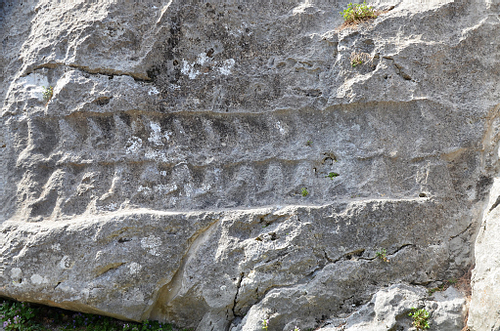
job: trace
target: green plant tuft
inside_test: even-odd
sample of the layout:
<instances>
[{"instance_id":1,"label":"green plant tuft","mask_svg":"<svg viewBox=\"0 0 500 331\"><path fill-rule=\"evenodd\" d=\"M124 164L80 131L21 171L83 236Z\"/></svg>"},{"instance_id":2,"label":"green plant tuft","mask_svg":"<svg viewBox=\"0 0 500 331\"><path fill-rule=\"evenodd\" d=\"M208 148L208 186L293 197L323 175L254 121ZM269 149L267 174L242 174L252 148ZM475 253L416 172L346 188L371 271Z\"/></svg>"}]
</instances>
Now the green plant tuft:
<instances>
[{"instance_id":1,"label":"green plant tuft","mask_svg":"<svg viewBox=\"0 0 500 331\"><path fill-rule=\"evenodd\" d=\"M303 187L305 188L302 188L301 193L303 197L306 197L309 193L307 189L308 188Z\"/></svg>"},{"instance_id":2,"label":"green plant tuft","mask_svg":"<svg viewBox=\"0 0 500 331\"><path fill-rule=\"evenodd\" d=\"M428 311L423 308L420 309L412 308L412 312L410 312L408 316L412 317L413 322L412 323L413 326L418 330L423 330L428 329L430 328L428 319L430 315Z\"/></svg>"},{"instance_id":3,"label":"green plant tuft","mask_svg":"<svg viewBox=\"0 0 500 331\"><path fill-rule=\"evenodd\" d=\"M345 23L355 23L374 18L378 16L376 12L373 8L368 6L365 1L361 4L357 4L349 3L348 8L339 13L344 17Z\"/></svg>"},{"instance_id":4,"label":"green plant tuft","mask_svg":"<svg viewBox=\"0 0 500 331\"><path fill-rule=\"evenodd\" d=\"M326 177L325 175L325 178L329 178L333 180L333 178L339 176L339 174L334 172L330 172Z\"/></svg>"},{"instance_id":5,"label":"green plant tuft","mask_svg":"<svg viewBox=\"0 0 500 331\"><path fill-rule=\"evenodd\" d=\"M45 100L47 104L49 102L53 95L53 87L51 86L47 87L43 86L44 90L43 95L44 102Z\"/></svg>"},{"instance_id":6,"label":"green plant tuft","mask_svg":"<svg viewBox=\"0 0 500 331\"><path fill-rule=\"evenodd\" d=\"M376 252L376 256L384 262L389 263L390 261L387 257L387 252L385 248L380 251Z\"/></svg>"}]
</instances>

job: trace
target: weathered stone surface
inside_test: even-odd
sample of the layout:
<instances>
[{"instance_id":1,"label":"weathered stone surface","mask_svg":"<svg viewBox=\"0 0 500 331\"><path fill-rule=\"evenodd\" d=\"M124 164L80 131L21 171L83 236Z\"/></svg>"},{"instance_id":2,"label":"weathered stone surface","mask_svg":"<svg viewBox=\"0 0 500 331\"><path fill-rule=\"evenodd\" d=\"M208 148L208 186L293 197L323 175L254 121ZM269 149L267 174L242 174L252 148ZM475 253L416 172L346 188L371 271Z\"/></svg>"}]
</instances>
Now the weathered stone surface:
<instances>
[{"instance_id":1,"label":"weathered stone surface","mask_svg":"<svg viewBox=\"0 0 500 331\"><path fill-rule=\"evenodd\" d=\"M464 295L452 287L443 292L436 292L429 298L426 288L408 286L408 285L397 284L385 289L381 290L375 294L370 302L364 305L351 315L345 318L340 318L325 322L328 325L318 330L325 331L337 331L341 330L352 331L357 331L368 330L375 331L398 330L415 330L413 324L413 320L408 314L416 309L424 309L428 312L432 312L429 318L429 326L434 330L460 330L463 325L466 314Z\"/></svg>"},{"instance_id":2,"label":"weathered stone surface","mask_svg":"<svg viewBox=\"0 0 500 331\"><path fill-rule=\"evenodd\" d=\"M476 242L475 248L476 264L473 277L473 287L474 293L471 304L469 324L476 330L498 330L500 327L500 313L498 309L500 300L500 294L497 289L499 282L499 265L498 256L500 245L498 234L499 205L500 188L498 176L495 180L491 190L487 207L484 212L484 216Z\"/></svg>"},{"instance_id":3,"label":"weathered stone surface","mask_svg":"<svg viewBox=\"0 0 500 331\"><path fill-rule=\"evenodd\" d=\"M349 1L310 1L258 2L173 0L141 2L72 2L0 3L2 129L0 133L0 193L0 295L134 320L157 318L199 330L262 330L262 319L269 319L270 330L333 328L345 320L345 330L377 329L378 323L404 330L409 329L408 308L417 303L427 307L438 330L458 330L463 327L465 299L451 289L428 299L424 288L460 276L476 262L470 320L471 330L497 330L498 291L493 290L498 269L489 254L500 248L495 233L496 189L489 190L498 174L499 26L497 3L435 1L417 5L411 1L375 3L386 12L374 21L341 30L341 11ZM349 58L354 51L368 53L373 61L353 68ZM47 86L55 87L51 100L42 99ZM385 248L390 262L376 257ZM471 254L478 230L476 255Z\"/></svg>"}]
</instances>

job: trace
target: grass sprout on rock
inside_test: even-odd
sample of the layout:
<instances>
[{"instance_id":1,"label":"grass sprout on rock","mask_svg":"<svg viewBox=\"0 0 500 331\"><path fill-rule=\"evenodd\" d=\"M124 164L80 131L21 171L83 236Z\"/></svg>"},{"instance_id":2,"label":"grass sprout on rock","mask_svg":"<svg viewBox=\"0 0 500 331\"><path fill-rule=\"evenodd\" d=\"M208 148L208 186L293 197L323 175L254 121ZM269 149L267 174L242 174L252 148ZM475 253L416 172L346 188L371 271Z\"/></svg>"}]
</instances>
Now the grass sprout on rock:
<instances>
[{"instance_id":1,"label":"grass sprout on rock","mask_svg":"<svg viewBox=\"0 0 500 331\"><path fill-rule=\"evenodd\" d=\"M338 177L339 175L339 174L335 172L331 172L326 176L325 177L325 178L329 178L333 180L333 178Z\"/></svg>"},{"instance_id":2,"label":"grass sprout on rock","mask_svg":"<svg viewBox=\"0 0 500 331\"><path fill-rule=\"evenodd\" d=\"M387 257L387 251L386 249L382 249L381 251L376 252L376 256L381 260L384 262L389 263L390 261Z\"/></svg>"},{"instance_id":3,"label":"grass sprout on rock","mask_svg":"<svg viewBox=\"0 0 500 331\"><path fill-rule=\"evenodd\" d=\"M366 1L361 4L357 4L349 3L348 8L339 13L343 16L345 24L353 24L375 18L378 16L376 11L371 7L367 5Z\"/></svg>"},{"instance_id":4,"label":"grass sprout on rock","mask_svg":"<svg viewBox=\"0 0 500 331\"><path fill-rule=\"evenodd\" d=\"M47 103L49 102L53 95L53 86L51 86L47 87L43 86L44 90L43 95L43 100Z\"/></svg>"},{"instance_id":5,"label":"grass sprout on rock","mask_svg":"<svg viewBox=\"0 0 500 331\"><path fill-rule=\"evenodd\" d=\"M430 315L428 311L423 308L418 309L414 308L410 308L413 310L409 314L409 315L413 320L412 325L418 330L423 330L428 329L430 328L428 320Z\"/></svg>"}]
</instances>

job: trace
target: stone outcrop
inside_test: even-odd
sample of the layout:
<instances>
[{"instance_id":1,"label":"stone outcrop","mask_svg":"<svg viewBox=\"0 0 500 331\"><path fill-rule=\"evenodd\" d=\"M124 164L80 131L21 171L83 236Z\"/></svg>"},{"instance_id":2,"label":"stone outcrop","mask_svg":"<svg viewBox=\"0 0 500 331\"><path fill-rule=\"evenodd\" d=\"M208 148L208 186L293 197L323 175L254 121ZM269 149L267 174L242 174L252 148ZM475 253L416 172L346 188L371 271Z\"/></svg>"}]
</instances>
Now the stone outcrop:
<instances>
[{"instance_id":1,"label":"stone outcrop","mask_svg":"<svg viewBox=\"0 0 500 331\"><path fill-rule=\"evenodd\" d=\"M462 294L452 287L443 292L437 292L430 297L427 290L421 288L398 284L381 290L375 294L370 302L361 307L354 313L345 318L340 318L328 321L326 327L319 329L322 331L337 331L341 330L356 331L370 330L375 331L398 330L404 330L413 323L413 320L407 311L414 312L417 307L422 307L428 312L432 311L432 321L430 325L435 330L461 330L464 323L464 318L466 306L466 301Z\"/></svg>"},{"instance_id":2,"label":"stone outcrop","mask_svg":"<svg viewBox=\"0 0 500 331\"><path fill-rule=\"evenodd\" d=\"M269 319L269 330L313 329L322 330L412 330L411 308L426 308L436 330L461 330L467 321L471 331L500 330L497 251L498 161L500 78L498 41L500 37L499 5L495 2L414 1L376 2L379 18L343 29L340 13L349 1L189 1L103 2L43 0L25 3L0 2L0 68L2 111L0 193L0 296L133 320L156 319L199 330L262 331L262 320ZM455 282L468 284L467 273L473 265L472 296L455 285L429 296L427 289ZM369 60L353 67L351 59L356 53Z\"/></svg>"}]
</instances>

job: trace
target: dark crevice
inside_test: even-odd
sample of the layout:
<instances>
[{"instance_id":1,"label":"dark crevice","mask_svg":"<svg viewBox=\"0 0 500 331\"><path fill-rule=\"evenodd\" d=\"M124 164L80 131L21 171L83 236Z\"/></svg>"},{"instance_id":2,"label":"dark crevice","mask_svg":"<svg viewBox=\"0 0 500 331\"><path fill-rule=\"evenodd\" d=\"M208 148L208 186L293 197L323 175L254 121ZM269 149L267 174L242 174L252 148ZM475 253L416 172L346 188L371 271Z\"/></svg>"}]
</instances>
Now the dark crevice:
<instances>
[{"instance_id":1,"label":"dark crevice","mask_svg":"<svg viewBox=\"0 0 500 331\"><path fill-rule=\"evenodd\" d=\"M460 236L466 232L472 227L472 223L470 223L466 228L457 234L456 235L449 237L452 239L453 239Z\"/></svg>"},{"instance_id":2,"label":"dark crevice","mask_svg":"<svg viewBox=\"0 0 500 331\"><path fill-rule=\"evenodd\" d=\"M115 76L128 76L132 77L135 81L142 82L151 82L152 80L150 77L144 74L140 74L127 72L123 72L118 70L105 68L92 69L86 66L82 66L74 64L56 63L46 63L37 66L26 72L21 76L26 76L36 71L37 70L46 68L49 69L53 69L60 66L74 68L86 73L94 75L98 74L107 76L111 79Z\"/></svg>"},{"instance_id":3,"label":"dark crevice","mask_svg":"<svg viewBox=\"0 0 500 331\"><path fill-rule=\"evenodd\" d=\"M324 252L324 258L330 263L335 263L335 261L334 261L330 258L329 257L326 251L327 250L322 251Z\"/></svg>"},{"instance_id":4,"label":"dark crevice","mask_svg":"<svg viewBox=\"0 0 500 331\"><path fill-rule=\"evenodd\" d=\"M412 244L405 244L403 245L398 248L391 254L389 255L394 255L398 253L400 251L407 247L415 246Z\"/></svg>"},{"instance_id":5,"label":"dark crevice","mask_svg":"<svg viewBox=\"0 0 500 331\"><path fill-rule=\"evenodd\" d=\"M233 305L232 310L233 318L236 317L244 317L242 316L241 316L236 313L236 309L237 301L241 285L242 281L244 277L244 273L242 272L239 277L237 283L236 293L233 301Z\"/></svg>"},{"instance_id":6,"label":"dark crevice","mask_svg":"<svg viewBox=\"0 0 500 331\"><path fill-rule=\"evenodd\" d=\"M335 263L343 261L353 260L357 260L372 261L378 258L376 257L378 256L372 257L363 257L363 255L366 250L364 249L357 249L359 250L352 251L344 254L338 258L334 260L328 257L328 256L325 250L324 253L325 260L326 258L329 263ZM396 254L407 247L415 246L412 244L404 244L389 254L386 255L390 256Z\"/></svg>"},{"instance_id":7,"label":"dark crevice","mask_svg":"<svg viewBox=\"0 0 500 331\"><path fill-rule=\"evenodd\" d=\"M403 78L404 80L413 81L414 81L413 78L406 73L402 70L403 68L402 66L396 63L395 62L394 58L393 58L389 56L383 56L382 58L392 61L393 66L394 65L396 72L396 74Z\"/></svg>"},{"instance_id":8,"label":"dark crevice","mask_svg":"<svg viewBox=\"0 0 500 331\"><path fill-rule=\"evenodd\" d=\"M109 104L109 103L112 98L113 97L100 97L96 99L91 103L93 103L99 106L103 106Z\"/></svg>"},{"instance_id":9,"label":"dark crevice","mask_svg":"<svg viewBox=\"0 0 500 331\"><path fill-rule=\"evenodd\" d=\"M490 212L497 207L500 203L500 195L499 195L496 200L495 202L489 210L488 212Z\"/></svg>"},{"instance_id":10,"label":"dark crevice","mask_svg":"<svg viewBox=\"0 0 500 331\"><path fill-rule=\"evenodd\" d=\"M394 67L395 66L397 70L397 74L403 78L405 80L412 80L412 78L402 70L402 66L398 65L399 64L394 63Z\"/></svg>"},{"instance_id":11,"label":"dark crevice","mask_svg":"<svg viewBox=\"0 0 500 331\"><path fill-rule=\"evenodd\" d=\"M334 260L329 259L327 260L331 263L336 263L342 261L350 260L354 259L363 260L373 260L368 258L363 258L362 256L365 251L365 249L358 249L344 254L338 258ZM325 255L326 257L326 253L325 251Z\"/></svg>"}]
</instances>

